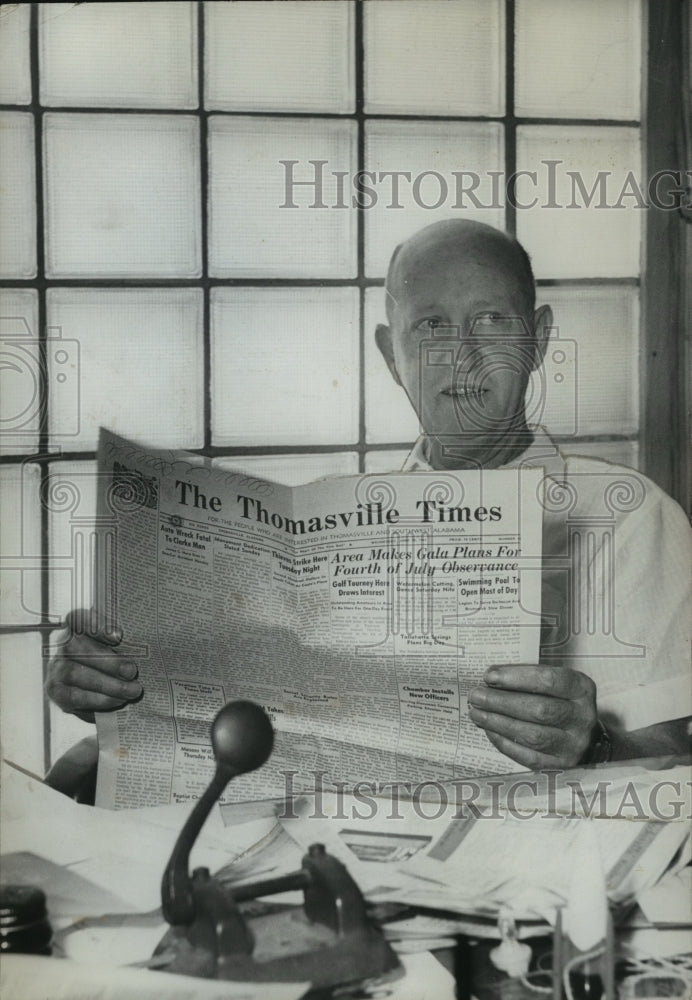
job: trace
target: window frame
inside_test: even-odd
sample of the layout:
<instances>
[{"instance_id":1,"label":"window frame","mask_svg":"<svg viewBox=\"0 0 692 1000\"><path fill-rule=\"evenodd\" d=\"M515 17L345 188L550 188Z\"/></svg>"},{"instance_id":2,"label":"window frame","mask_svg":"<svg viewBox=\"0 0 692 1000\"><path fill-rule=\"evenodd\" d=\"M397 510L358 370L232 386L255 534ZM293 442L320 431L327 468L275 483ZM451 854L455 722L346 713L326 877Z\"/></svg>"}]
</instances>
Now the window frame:
<instances>
[{"instance_id":1,"label":"window frame","mask_svg":"<svg viewBox=\"0 0 692 1000\"><path fill-rule=\"evenodd\" d=\"M691 513L692 497L689 396L690 332L692 325L692 300L686 279L692 259L690 196L692 177L688 172L687 209L667 210L652 206L647 210L642 252L640 384L641 392L640 439L641 470ZM645 140L645 176L652 178L659 171L680 171L685 177L686 159L692 152L689 129L685 129L685 116L690 113L690 78L688 42L690 29L690 4L670 0L647 3L648 17L644 84L645 97L642 127ZM672 192L677 185L671 177L668 187Z\"/></svg>"},{"instance_id":2,"label":"window frame","mask_svg":"<svg viewBox=\"0 0 692 1000\"><path fill-rule=\"evenodd\" d=\"M364 37L364 0L354 0L355 106L352 113L225 111L206 109L204 76L205 4L197 2L198 109L140 108L126 113L194 115L199 119L202 278L180 279L46 279L43 122L44 113L124 113L123 108L44 107L39 100L39 3L30 4L30 66L32 99L29 105L4 105L2 109L33 114L35 144L37 277L29 280L2 279L0 288L32 288L38 292L38 334L42 387L38 449L33 453L0 456L0 465L36 464L41 471L41 485L48 481L50 461L93 460L94 451L51 451L48 430L49 405L47 369L47 292L49 288L194 287L203 289L203 412L204 442L198 453L216 457L357 452L359 471L364 472L367 452L399 452L411 442L368 442L365 421L365 300L367 289L383 286L383 279L368 277L365 271L365 208L357 209L357 276L343 279L211 278L209 267L207 196L209 187L208 120L210 115L349 119L357 123L357 170L365 170L365 123L369 120L499 121L505 130L505 170L509 178L517 168L517 128L524 124L634 126L641 128L647 177L659 170L684 169L683 114L677 115L680 91L690 86L684 58L690 9L676 0L642 1L645 100L640 121L516 117L514 97L515 0L504 0L505 30L505 108L502 116L368 114L365 110ZM357 442L318 445L222 446L212 444L211 289L231 287L356 287L359 295L359 421ZM578 440L589 442L638 439L641 470L684 505L689 505L691 464L685 444L688 438L686 363L690 360L684 329L690 322L690 295L685 286L686 267L692 256L692 244L684 213L649 207L643 234L641 278L593 278L539 279L538 287L594 285L639 286L641 297L640 324L640 421L637 435L582 435ZM0 625L0 633L41 632L44 666L49 655L50 634L59 627L49 615L49 577L44 571L41 584L41 619L36 625ZM41 506L41 549L46 565L49 555L49 512ZM50 764L50 706L44 701L44 752L46 769ZM504 213L507 232L516 233L516 210L508 196Z\"/></svg>"}]
</instances>

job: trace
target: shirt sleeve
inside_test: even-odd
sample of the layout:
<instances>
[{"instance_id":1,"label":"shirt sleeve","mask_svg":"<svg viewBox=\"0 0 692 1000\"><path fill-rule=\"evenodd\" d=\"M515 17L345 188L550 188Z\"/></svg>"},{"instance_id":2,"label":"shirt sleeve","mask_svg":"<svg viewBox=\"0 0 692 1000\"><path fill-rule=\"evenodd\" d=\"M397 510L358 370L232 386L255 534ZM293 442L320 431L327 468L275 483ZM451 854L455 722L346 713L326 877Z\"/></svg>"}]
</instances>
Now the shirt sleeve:
<instances>
[{"instance_id":1,"label":"shirt sleeve","mask_svg":"<svg viewBox=\"0 0 692 1000\"><path fill-rule=\"evenodd\" d=\"M590 578L581 601L584 615L591 609L583 603L596 600L610 610L611 638L603 644L602 656L591 656L576 667L591 675L597 685L599 714L615 721L626 730L635 730L692 714L691 626L692 616L692 533L686 517L680 507L648 480L644 480L645 494L641 505L617 519L612 537L605 536L589 558L587 571Z\"/></svg>"}]
</instances>

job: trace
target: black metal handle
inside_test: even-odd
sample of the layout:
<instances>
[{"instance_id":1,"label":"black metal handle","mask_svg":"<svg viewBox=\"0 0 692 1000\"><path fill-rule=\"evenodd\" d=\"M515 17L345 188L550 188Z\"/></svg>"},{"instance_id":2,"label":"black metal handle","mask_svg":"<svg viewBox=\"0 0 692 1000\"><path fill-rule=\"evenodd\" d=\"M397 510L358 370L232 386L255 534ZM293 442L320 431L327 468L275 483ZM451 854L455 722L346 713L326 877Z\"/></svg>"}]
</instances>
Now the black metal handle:
<instances>
[{"instance_id":1,"label":"black metal handle","mask_svg":"<svg viewBox=\"0 0 692 1000\"><path fill-rule=\"evenodd\" d=\"M188 866L190 852L199 833L212 808L232 778L260 767L270 756L273 746L273 731L267 715L261 707L250 701L235 701L227 704L216 716L211 726L211 743L217 763L216 771L208 787L195 805L176 842L162 878L162 908L165 919L172 925L190 925L195 918L195 899Z\"/></svg>"}]
</instances>

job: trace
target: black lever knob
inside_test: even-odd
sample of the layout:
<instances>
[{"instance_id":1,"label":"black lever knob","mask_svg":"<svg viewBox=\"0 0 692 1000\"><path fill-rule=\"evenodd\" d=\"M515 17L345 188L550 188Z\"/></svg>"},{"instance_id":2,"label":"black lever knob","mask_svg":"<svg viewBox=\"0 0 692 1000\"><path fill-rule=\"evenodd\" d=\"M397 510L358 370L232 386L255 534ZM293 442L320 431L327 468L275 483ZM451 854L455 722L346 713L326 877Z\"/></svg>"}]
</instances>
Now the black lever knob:
<instances>
[{"instance_id":1,"label":"black lever knob","mask_svg":"<svg viewBox=\"0 0 692 1000\"><path fill-rule=\"evenodd\" d=\"M218 765L227 768L236 775L248 772L258 768L269 758L273 747L273 731L268 716L260 706L250 701L241 700L229 703L218 712L212 724L211 733L212 748Z\"/></svg>"},{"instance_id":2,"label":"black lever knob","mask_svg":"<svg viewBox=\"0 0 692 1000\"><path fill-rule=\"evenodd\" d=\"M237 701L226 704L216 716L211 726L211 740L217 766L211 782L196 804L181 831L163 875L162 884L162 907L165 918L173 925L190 925L195 918L195 896L188 868L189 854L200 831L212 808L232 778L260 767L270 756L273 746L273 731L268 717L260 706L250 701Z\"/></svg>"}]
</instances>

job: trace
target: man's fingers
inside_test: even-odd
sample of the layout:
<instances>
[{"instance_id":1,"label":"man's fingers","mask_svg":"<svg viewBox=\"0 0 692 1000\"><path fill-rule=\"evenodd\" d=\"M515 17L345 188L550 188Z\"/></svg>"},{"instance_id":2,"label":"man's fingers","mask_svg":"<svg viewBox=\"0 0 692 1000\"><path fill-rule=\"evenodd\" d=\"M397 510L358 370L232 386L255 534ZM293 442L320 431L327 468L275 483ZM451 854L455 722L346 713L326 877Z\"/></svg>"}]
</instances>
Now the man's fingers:
<instances>
[{"instance_id":1,"label":"man's fingers","mask_svg":"<svg viewBox=\"0 0 692 1000\"><path fill-rule=\"evenodd\" d=\"M537 725L507 716L481 710L469 706L469 713L472 721L488 732L492 732L528 749L550 754L559 753L562 746L568 737L562 730L547 726Z\"/></svg>"},{"instance_id":2,"label":"man's fingers","mask_svg":"<svg viewBox=\"0 0 692 1000\"><path fill-rule=\"evenodd\" d=\"M488 686L511 691L521 691L566 699L574 699L588 695L595 686L589 677L579 672L567 668L544 665L517 664L490 667L483 678Z\"/></svg>"},{"instance_id":3,"label":"man's fingers","mask_svg":"<svg viewBox=\"0 0 692 1000\"><path fill-rule=\"evenodd\" d=\"M124 680L84 663L71 659L57 657L54 662L48 684L48 693L54 698L56 690L63 694L63 688L98 695L116 701L120 704L137 699L142 693L142 685L137 680ZM72 707L85 707L80 704Z\"/></svg>"},{"instance_id":4,"label":"man's fingers","mask_svg":"<svg viewBox=\"0 0 692 1000\"><path fill-rule=\"evenodd\" d=\"M571 701L558 697L534 694L525 694L514 691L506 691L480 686L469 693L469 705L474 708L545 726L560 728L566 727L574 721L574 705Z\"/></svg>"},{"instance_id":5,"label":"man's fingers","mask_svg":"<svg viewBox=\"0 0 692 1000\"><path fill-rule=\"evenodd\" d=\"M535 724L507 716L481 710L469 705L469 716L474 723L484 729L491 742L515 760L532 768L547 766L575 766L583 755L584 747L579 739L578 732L571 728L560 728ZM503 747L512 745L512 752ZM522 753L516 753L518 747ZM502 747L498 741L502 741Z\"/></svg>"},{"instance_id":6,"label":"man's fingers","mask_svg":"<svg viewBox=\"0 0 692 1000\"><path fill-rule=\"evenodd\" d=\"M109 646L116 646L122 641L122 631L111 622L107 621L105 617L92 609L77 609L71 611L67 614L65 623L70 632L76 635L84 635L89 636Z\"/></svg>"},{"instance_id":7,"label":"man's fingers","mask_svg":"<svg viewBox=\"0 0 692 1000\"><path fill-rule=\"evenodd\" d=\"M115 650L99 641L87 635L72 635L63 648L58 650L58 657L65 660L72 660L81 663L105 674L127 680L132 680L138 675L138 669L135 662L125 658Z\"/></svg>"},{"instance_id":8,"label":"man's fingers","mask_svg":"<svg viewBox=\"0 0 692 1000\"><path fill-rule=\"evenodd\" d=\"M485 675L485 683L469 693L468 705L470 720L485 730L491 742L517 761L531 767L548 766L554 763L568 767L576 765L582 758L588 746L596 719L596 688L592 679L578 671L563 668L540 665L517 664L490 668Z\"/></svg>"},{"instance_id":9,"label":"man's fingers","mask_svg":"<svg viewBox=\"0 0 692 1000\"><path fill-rule=\"evenodd\" d=\"M55 653L49 664L45 689L50 698L65 711L73 713L87 721L93 721L94 713L114 710L141 697L144 689L137 679L138 666L116 649L122 638L120 631L103 616L91 610L79 609L67 613L64 633L55 640Z\"/></svg>"},{"instance_id":10,"label":"man's fingers","mask_svg":"<svg viewBox=\"0 0 692 1000\"><path fill-rule=\"evenodd\" d=\"M486 734L490 742L499 750L513 760L532 770L537 770L543 768L554 768L563 766L561 760L557 757L527 748L493 732L487 732Z\"/></svg>"},{"instance_id":11,"label":"man's fingers","mask_svg":"<svg viewBox=\"0 0 692 1000\"><path fill-rule=\"evenodd\" d=\"M489 738L496 736L522 749L522 756L513 758L530 766L537 766L537 761L540 757L542 767L549 758L553 763L569 766L576 764L582 753L582 748L578 746L574 734L571 730L539 725L502 715L476 709L470 706L469 711L471 720L485 730ZM530 757L532 763L526 763Z\"/></svg>"},{"instance_id":12,"label":"man's fingers","mask_svg":"<svg viewBox=\"0 0 692 1000\"><path fill-rule=\"evenodd\" d=\"M124 704L123 700L99 693L65 685L59 682L54 682L50 687L50 696L57 705L66 712L75 712L86 713L109 711L119 708Z\"/></svg>"}]
</instances>

